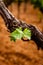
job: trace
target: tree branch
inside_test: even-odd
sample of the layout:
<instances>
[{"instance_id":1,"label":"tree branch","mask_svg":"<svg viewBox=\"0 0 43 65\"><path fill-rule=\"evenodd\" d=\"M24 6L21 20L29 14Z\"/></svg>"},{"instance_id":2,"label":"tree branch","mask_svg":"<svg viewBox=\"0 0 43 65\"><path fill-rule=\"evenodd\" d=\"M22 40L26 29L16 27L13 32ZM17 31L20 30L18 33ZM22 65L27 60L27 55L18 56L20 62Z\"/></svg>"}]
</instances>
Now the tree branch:
<instances>
[{"instance_id":1,"label":"tree branch","mask_svg":"<svg viewBox=\"0 0 43 65\"><path fill-rule=\"evenodd\" d=\"M6 7L2 1L0 3L0 15L3 17L5 24L9 30L11 32L15 30L16 28L21 27L22 27L23 30L26 28L30 29L32 34L32 38L31 39L35 41L38 46L39 49L41 47L43 50L43 34L34 26L29 24L29 25L21 21L20 21L14 17L11 13ZM23 39L22 38L22 40L23 40ZM25 40L24 39L24 41L25 41Z\"/></svg>"}]
</instances>

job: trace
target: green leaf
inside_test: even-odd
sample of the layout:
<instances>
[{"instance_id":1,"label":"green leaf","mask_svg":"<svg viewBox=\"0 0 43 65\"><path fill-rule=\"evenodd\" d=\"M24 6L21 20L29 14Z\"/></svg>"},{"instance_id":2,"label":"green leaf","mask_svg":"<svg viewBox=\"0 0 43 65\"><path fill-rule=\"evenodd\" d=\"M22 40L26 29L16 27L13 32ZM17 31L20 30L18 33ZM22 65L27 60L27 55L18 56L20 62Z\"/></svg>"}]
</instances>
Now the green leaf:
<instances>
[{"instance_id":1,"label":"green leaf","mask_svg":"<svg viewBox=\"0 0 43 65\"><path fill-rule=\"evenodd\" d=\"M21 28L17 28L16 30L12 32L10 36L13 40L20 39L22 38L23 33Z\"/></svg>"},{"instance_id":2,"label":"green leaf","mask_svg":"<svg viewBox=\"0 0 43 65\"><path fill-rule=\"evenodd\" d=\"M30 30L26 28L23 32L25 34L23 36L30 40L31 38L31 30Z\"/></svg>"},{"instance_id":3,"label":"green leaf","mask_svg":"<svg viewBox=\"0 0 43 65\"><path fill-rule=\"evenodd\" d=\"M26 30L25 28L23 32L21 27L19 28L18 28L10 34L11 40L15 40L14 41L17 39L20 39L25 37L30 40L31 38L31 31L30 30L26 28Z\"/></svg>"}]
</instances>

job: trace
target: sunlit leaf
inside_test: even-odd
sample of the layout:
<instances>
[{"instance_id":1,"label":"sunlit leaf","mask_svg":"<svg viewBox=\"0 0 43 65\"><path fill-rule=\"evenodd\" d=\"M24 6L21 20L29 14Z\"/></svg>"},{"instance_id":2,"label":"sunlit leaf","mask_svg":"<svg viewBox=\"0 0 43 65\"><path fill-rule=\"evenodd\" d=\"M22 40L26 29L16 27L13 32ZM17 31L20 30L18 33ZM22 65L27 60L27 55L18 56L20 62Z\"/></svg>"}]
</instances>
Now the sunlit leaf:
<instances>
[{"instance_id":1,"label":"sunlit leaf","mask_svg":"<svg viewBox=\"0 0 43 65\"><path fill-rule=\"evenodd\" d=\"M23 28L18 28L10 34L11 40L15 40L14 41L17 39L21 39L25 37L26 38L30 40L31 38L31 31L30 30L26 28L26 30L25 28L23 32L22 29Z\"/></svg>"},{"instance_id":2,"label":"sunlit leaf","mask_svg":"<svg viewBox=\"0 0 43 65\"><path fill-rule=\"evenodd\" d=\"M21 29L22 28L17 28L16 30L12 32L10 36L12 36L10 37L14 39L12 40L21 39L23 34L23 33Z\"/></svg>"},{"instance_id":3,"label":"sunlit leaf","mask_svg":"<svg viewBox=\"0 0 43 65\"><path fill-rule=\"evenodd\" d=\"M26 28L23 32L24 33L24 37L25 37L30 40L31 38L31 31L30 30Z\"/></svg>"}]
</instances>

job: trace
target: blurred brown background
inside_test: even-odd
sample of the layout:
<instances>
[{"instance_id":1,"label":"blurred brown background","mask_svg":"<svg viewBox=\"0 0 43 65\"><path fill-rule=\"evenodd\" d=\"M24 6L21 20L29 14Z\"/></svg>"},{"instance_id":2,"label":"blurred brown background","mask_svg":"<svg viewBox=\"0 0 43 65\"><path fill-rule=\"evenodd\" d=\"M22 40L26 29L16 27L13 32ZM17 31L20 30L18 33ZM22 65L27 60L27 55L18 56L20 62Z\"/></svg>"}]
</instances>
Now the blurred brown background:
<instances>
[{"instance_id":1,"label":"blurred brown background","mask_svg":"<svg viewBox=\"0 0 43 65\"><path fill-rule=\"evenodd\" d=\"M35 5L31 5L28 1L27 3L22 2L18 8L18 3L12 3L8 8L12 13L14 16L21 20L22 20L28 24L38 25L37 26L42 32L43 28L43 16L41 20L40 19L40 18L43 14L42 14L37 7L35 10L33 6ZM41 26L42 29L40 29Z\"/></svg>"},{"instance_id":2,"label":"blurred brown background","mask_svg":"<svg viewBox=\"0 0 43 65\"><path fill-rule=\"evenodd\" d=\"M38 50L37 47L36 43L33 41L32 40L27 42L23 42L22 40L16 40L16 42L12 41L10 41L9 35L11 34L8 32L3 20L1 16L0 17L0 65L43 65L43 50L41 49ZM12 3L12 4L8 6L8 8L12 13L14 16L20 20L22 20L28 24L32 24L36 26L37 26L40 31L43 31L43 16L41 20L40 17L42 15L43 15L39 10L38 8L36 9L33 8L33 4L32 6L29 2L25 4L26 3L22 2L19 7L18 9L18 3Z\"/></svg>"}]
</instances>

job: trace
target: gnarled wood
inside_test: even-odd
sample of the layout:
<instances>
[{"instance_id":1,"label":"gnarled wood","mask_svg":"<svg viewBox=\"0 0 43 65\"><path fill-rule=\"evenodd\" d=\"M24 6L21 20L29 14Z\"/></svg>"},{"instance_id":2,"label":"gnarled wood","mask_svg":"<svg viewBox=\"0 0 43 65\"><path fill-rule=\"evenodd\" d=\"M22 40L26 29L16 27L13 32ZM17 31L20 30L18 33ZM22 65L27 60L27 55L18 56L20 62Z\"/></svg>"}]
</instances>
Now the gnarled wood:
<instances>
[{"instance_id":1,"label":"gnarled wood","mask_svg":"<svg viewBox=\"0 0 43 65\"><path fill-rule=\"evenodd\" d=\"M32 38L31 39L34 40L38 46L38 48L41 47L43 49L43 34L34 26L29 24L29 25L23 22L18 20L18 19L15 18L6 7L2 1L0 2L0 13L4 20L5 20L5 24L9 30L10 32L14 31L16 28L18 28L18 27L22 27L22 28L24 30L25 28L29 28L31 30L32 33ZM21 39L25 41L24 39ZM27 40L26 41L27 41Z\"/></svg>"}]
</instances>

